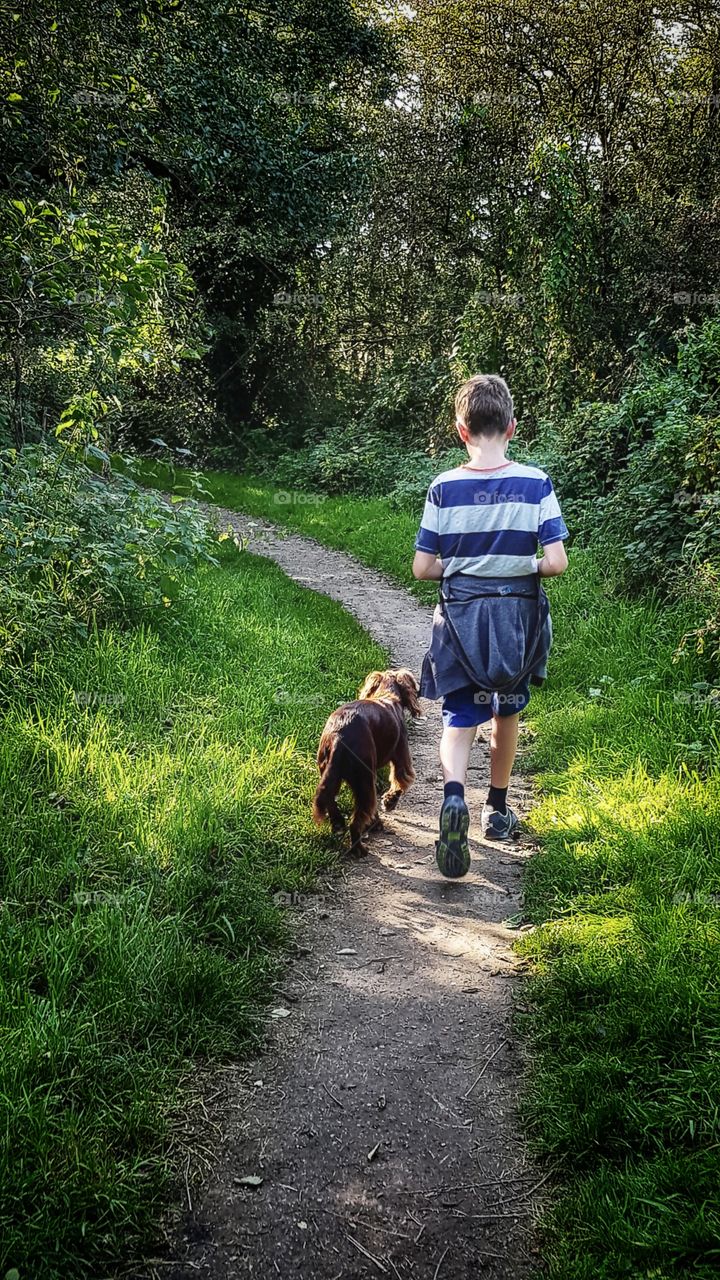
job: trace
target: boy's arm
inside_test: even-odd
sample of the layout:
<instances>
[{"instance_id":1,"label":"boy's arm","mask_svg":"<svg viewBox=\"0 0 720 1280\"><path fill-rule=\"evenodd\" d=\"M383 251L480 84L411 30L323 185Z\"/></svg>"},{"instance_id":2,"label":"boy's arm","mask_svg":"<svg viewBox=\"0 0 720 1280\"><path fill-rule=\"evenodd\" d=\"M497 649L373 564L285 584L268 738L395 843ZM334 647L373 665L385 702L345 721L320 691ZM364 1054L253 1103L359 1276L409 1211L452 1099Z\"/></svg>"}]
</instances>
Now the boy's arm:
<instances>
[{"instance_id":1,"label":"boy's arm","mask_svg":"<svg viewBox=\"0 0 720 1280\"><path fill-rule=\"evenodd\" d=\"M538 539L543 551L543 557L537 561L539 576L544 577L560 576L568 568L568 560L563 541L569 536L550 478L546 476L543 495L540 504Z\"/></svg>"},{"instance_id":2,"label":"boy's arm","mask_svg":"<svg viewBox=\"0 0 720 1280\"><path fill-rule=\"evenodd\" d=\"M415 543L415 553L412 569L414 577L419 580L440 580L443 575L443 565L440 559L439 510L441 495L441 486L434 482L429 487L425 503L421 525Z\"/></svg>"},{"instance_id":3,"label":"boy's arm","mask_svg":"<svg viewBox=\"0 0 720 1280\"><path fill-rule=\"evenodd\" d=\"M440 580L443 575L443 565L442 560L438 559L436 555L418 550L416 550L412 567L413 576L419 580Z\"/></svg>"},{"instance_id":4,"label":"boy's arm","mask_svg":"<svg viewBox=\"0 0 720 1280\"><path fill-rule=\"evenodd\" d=\"M537 562L539 576L544 577L560 576L568 568L568 560L563 541L555 541L543 547L543 556Z\"/></svg>"}]
</instances>

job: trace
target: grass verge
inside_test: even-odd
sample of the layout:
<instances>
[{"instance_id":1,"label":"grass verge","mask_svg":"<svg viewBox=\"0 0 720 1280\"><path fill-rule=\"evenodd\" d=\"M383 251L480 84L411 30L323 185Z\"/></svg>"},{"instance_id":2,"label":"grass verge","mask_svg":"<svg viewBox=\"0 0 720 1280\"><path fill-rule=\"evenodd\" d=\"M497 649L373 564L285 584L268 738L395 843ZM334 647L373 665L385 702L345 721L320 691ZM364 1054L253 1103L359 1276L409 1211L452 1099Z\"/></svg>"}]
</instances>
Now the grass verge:
<instances>
[{"instance_id":1,"label":"grass verge","mask_svg":"<svg viewBox=\"0 0 720 1280\"><path fill-rule=\"evenodd\" d=\"M526 720L531 738L525 765L536 771L541 800L530 821L544 843L527 872L525 908L536 928L519 946L531 965L524 1029L534 1055L523 1107L535 1148L562 1171L563 1186L544 1222L544 1253L550 1280L711 1279L720 1267L720 796L718 698L693 658L673 659L688 620L680 610L611 596L601 568L590 553L574 551L568 576L549 585L556 634L549 684L534 695ZM212 501L284 524L353 555L415 589L409 571L418 516L395 511L383 500L277 498L276 488L251 478L209 475Z\"/></svg>"},{"instance_id":2,"label":"grass verge","mask_svg":"<svg viewBox=\"0 0 720 1280\"><path fill-rule=\"evenodd\" d=\"M0 745L2 883L0 917L0 1094L5 1141L0 1154L0 1265L28 1277L98 1276L105 1265L147 1243L170 1178L171 1109L178 1104L189 1061L237 1053L257 1041L285 928L272 894L279 890L310 890L316 870L331 859L329 840L317 834L308 815L318 735L328 711L352 695L365 671L384 663L384 654L335 603L298 587L266 562L242 553L197 574L193 598L172 628L105 631L90 643L61 649L27 672L3 712Z\"/></svg>"},{"instance_id":3,"label":"grass verge","mask_svg":"<svg viewBox=\"0 0 720 1280\"><path fill-rule=\"evenodd\" d=\"M206 493L203 500L279 524L330 547L350 553L363 562L400 581L422 601L431 602L438 596L435 584L416 582L409 571L420 517L410 512L392 507L387 500L379 498L340 497L287 491L267 481L230 473L206 471L201 474ZM132 474L137 480L166 491L187 495L193 487L192 474L164 463L145 460L133 462Z\"/></svg>"}]
</instances>

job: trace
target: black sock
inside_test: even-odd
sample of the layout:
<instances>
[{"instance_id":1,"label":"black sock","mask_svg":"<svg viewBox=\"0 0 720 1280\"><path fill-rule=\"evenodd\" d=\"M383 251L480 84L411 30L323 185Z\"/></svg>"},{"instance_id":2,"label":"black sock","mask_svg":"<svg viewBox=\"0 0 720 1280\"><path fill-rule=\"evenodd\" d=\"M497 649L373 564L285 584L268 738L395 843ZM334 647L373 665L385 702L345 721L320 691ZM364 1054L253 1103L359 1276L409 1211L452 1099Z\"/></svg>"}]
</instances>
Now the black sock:
<instances>
[{"instance_id":1,"label":"black sock","mask_svg":"<svg viewBox=\"0 0 720 1280\"><path fill-rule=\"evenodd\" d=\"M507 807L506 800L508 787L503 788L495 787L491 785L487 797L487 804L494 810L498 811L502 814L507 813Z\"/></svg>"},{"instance_id":2,"label":"black sock","mask_svg":"<svg viewBox=\"0 0 720 1280\"><path fill-rule=\"evenodd\" d=\"M452 781L444 783L444 798L454 795L464 799L464 785L456 781Z\"/></svg>"}]
</instances>

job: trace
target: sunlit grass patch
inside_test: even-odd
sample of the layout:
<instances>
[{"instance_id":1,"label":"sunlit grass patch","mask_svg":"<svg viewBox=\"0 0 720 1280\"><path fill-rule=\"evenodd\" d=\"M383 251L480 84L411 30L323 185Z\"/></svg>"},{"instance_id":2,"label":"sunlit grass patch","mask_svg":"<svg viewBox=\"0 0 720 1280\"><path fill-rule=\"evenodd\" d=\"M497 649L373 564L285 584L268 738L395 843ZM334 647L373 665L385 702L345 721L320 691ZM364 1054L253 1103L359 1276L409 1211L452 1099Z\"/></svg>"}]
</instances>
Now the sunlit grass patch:
<instances>
[{"instance_id":1,"label":"sunlit grass patch","mask_svg":"<svg viewBox=\"0 0 720 1280\"><path fill-rule=\"evenodd\" d=\"M193 594L174 629L106 631L87 644L64 648L36 667L4 710L0 747L0 1026L0 1096L7 1141L0 1157L0 1262L26 1276L94 1275L148 1237L168 1180L169 1115L189 1060L234 1054L258 1041L285 930L276 890L312 890L317 872L335 857L330 840L314 828L310 815L317 741L327 712L353 694L367 670L384 663L384 654L335 603L297 587L272 565L244 554L195 574Z\"/></svg>"},{"instance_id":2,"label":"sunlit grass patch","mask_svg":"<svg viewBox=\"0 0 720 1280\"><path fill-rule=\"evenodd\" d=\"M526 910L538 927L520 946L532 963L527 1024L534 1057L523 1108L536 1149L562 1162L570 1181L545 1224L545 1250L551 1277L714 1275L718 1265L720 1159L720 774L717 765L718 708L693 693L701 674L690 662L673 661L684 619L650 602L624 602L592 595L594 567L581 556L575 574L559 584L554 609L557 643L551 661L551 684L531 705L531 763L540 769L541 798L529 821L543 841L526 874ZM585 594L592 607L578 609Z\"/></svg>"}]
</instances>

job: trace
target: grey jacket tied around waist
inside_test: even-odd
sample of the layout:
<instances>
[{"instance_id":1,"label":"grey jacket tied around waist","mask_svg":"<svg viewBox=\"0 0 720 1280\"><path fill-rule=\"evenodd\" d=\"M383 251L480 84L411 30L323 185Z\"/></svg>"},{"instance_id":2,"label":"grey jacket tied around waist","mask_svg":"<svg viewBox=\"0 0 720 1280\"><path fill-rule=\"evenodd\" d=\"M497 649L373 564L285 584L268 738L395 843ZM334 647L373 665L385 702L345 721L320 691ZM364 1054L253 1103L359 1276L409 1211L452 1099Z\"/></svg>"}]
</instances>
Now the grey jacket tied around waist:
<instances>
[{"instance_id":1,"label":"grey jacket tied around waist","mask_svg":"<svg viewBox=\"0 0 720 1280\"><path fill-rule=\"evenodd\" d=\"M438 699L458 689L471 685L477 689L496 692L509 692L528 675L534 684L541 684L546 675L552 636L549 603L538 574L511 578L491 578L457 574L441 580L439 602L434 613L430 647L425 656L422 669L420 693L425 698Z\"/></svg>"}]
</instances>

